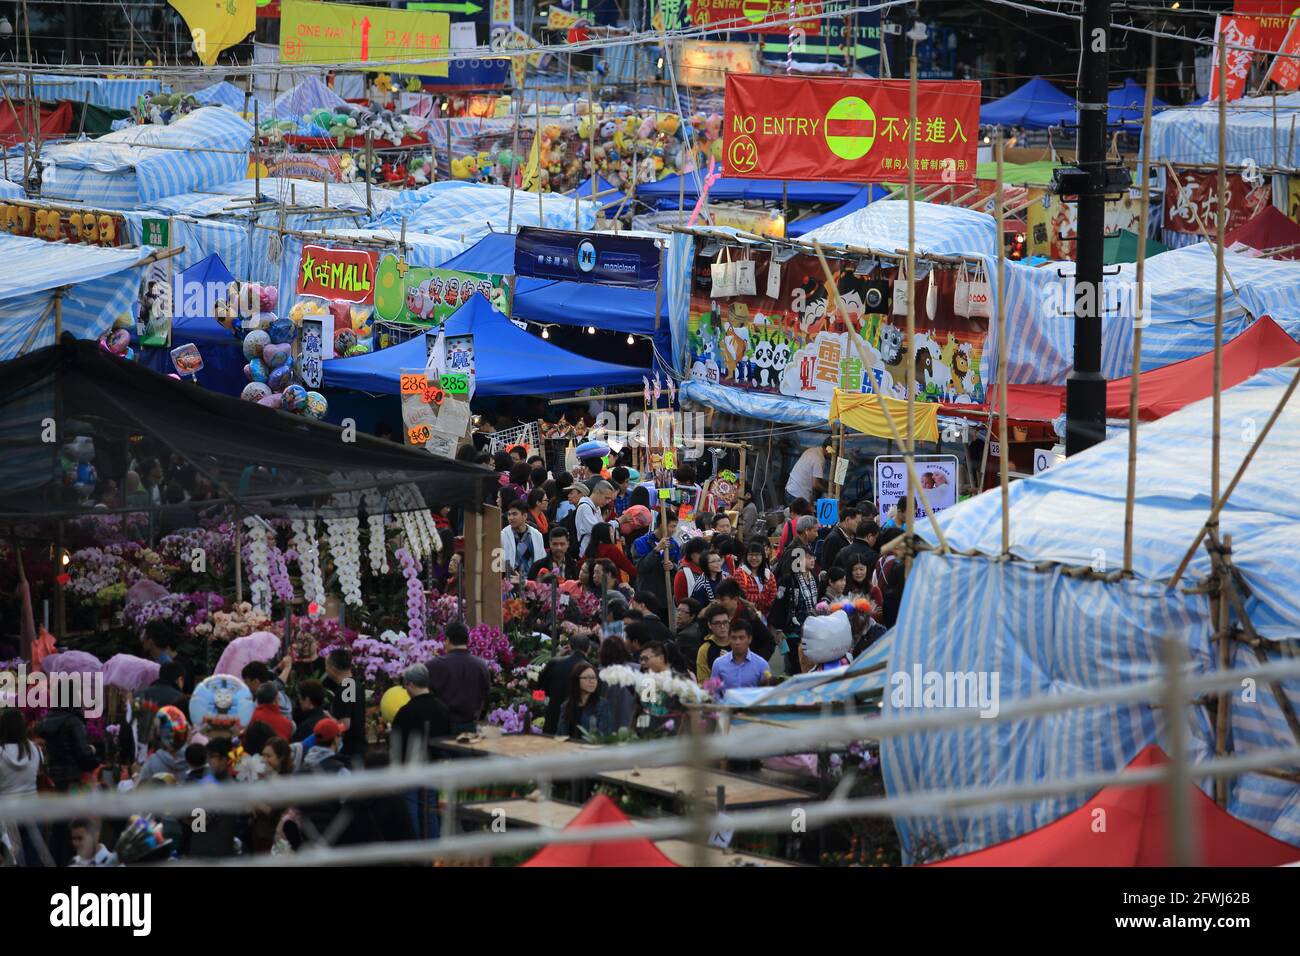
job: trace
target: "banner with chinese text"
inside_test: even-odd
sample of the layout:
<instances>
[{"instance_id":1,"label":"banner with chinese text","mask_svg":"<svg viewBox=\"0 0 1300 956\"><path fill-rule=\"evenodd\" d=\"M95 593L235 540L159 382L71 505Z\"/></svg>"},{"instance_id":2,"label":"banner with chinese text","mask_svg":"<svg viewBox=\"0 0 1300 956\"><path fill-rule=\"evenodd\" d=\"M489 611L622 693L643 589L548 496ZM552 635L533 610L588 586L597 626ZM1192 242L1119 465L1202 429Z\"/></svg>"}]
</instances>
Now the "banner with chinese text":
<instances>
[{"instance_id":1,"label":"banner with chinese text","mask_svg":"<svg viewBox=\"0 0 1300 956\"><path fill-rule=\"evenodd\" d=\"M370 303L374 302L376 266L378 254L374 251L332 248L306 243L302 249L299 264L297 290L298 295L316 296L330 300L343 300L356 303Z\"/></svg>"},{"instance_id":2,"label":"banner with chinese text","mask_svg":"<svg viewBox=\"0 0 1300 956\"><path fill-rule=\"evenodd\" d=\"M726 79L724 131L724 175L741 178L871 182L897 182L907 179L909 140L915 141L917 183L974 183L981 85L974 81L927 81L918 83L917 122L912 130L908 81L820 79L730 74Z\"/></svg>"},{"instance_id":3,"label":"banner with chinese text","mask_svg":"<svg viewBox=\"0 0 1300 956\"><path fill-rule=\"evenodd\" d=\"M784 0L689 0L689 18L696 27L717 26L747 33L789 35L790 4ZM821 0L796 0L793 13L796 18L815 17L822 13ZM799 20L796 26L806 36L819 36L822 22L818 19Z\"/></svg>"},{"instance_id":4,"label":"banner with chinese text","mask_svg":"<svg viewBox=\"0 0 1300 956\"><path fill-rule=\"evenodd\" d=\"M1271 82L1282 89L1294 91L1300 88L1300 21L1295 21L1291 25L1282 42L1278 53L1265 76L1265 82Z\"/></svg>"},{"instance_id":5,"label":"banner with chinese text","mask_svg":"<svg viewBox=\"0 0 1300 956\"><path fill-rule=\"evenodd\" d=\"M702 41L684 41L678 46L677 81L683 85L704 88L724 88L725 78L729 73L752 74L760 72L761 59L756 44Z\"/></svg>"},{"instance_id":6,"label":"banner with chinese text","mask_svg":"<svg viewBox=\"0 0 1300 956\"><path fill-rule=\"evenodd\" d=\"M1258 47L1259 21L1253 19L1218 16L1216 20L1215 39L1209 97L1212 102L1220 96L1218 44L1219 36L1223 36L1227 48L1225 53L1227 71L1226 98L1229 102L1238 99L1244 95L1253 54L1248 49L1234 49L1233 47Z\"/></svg>"},{"instance_id":7,"label":"banner with chinese text","mask_svg":"<svg viewBox=\"0 0 1300 956\"><path fill-rule=\"evenodd\" d=\"M937 268L916 285L917 318L911 358L905 356L905 318L889 315L896 269L885 265L868 277L855 274L856 261L827 260L838 293L855 330L865 331L864 346L877 372L869 375L827 288L824 272L815 256L800 255L783 263L773 263L767 252L753 251L758 294L714 300L711 296L713 260L697 254L693 263L688 342L691 378L730 387L830 403L836 387L850 393L873 392L894 398L906 398L906 363L913 362L918 400L956 404L982 404L986 397L980 366L989 329L989 320L956 316L952 305L959 273ZM937 282L934 315L927 314L926 301L930 282Z\"/></svg>"},{"instance_id":8,"label":"banner with chinese text","mask_svg":"<svg viewBox=\"0 0 1300 956\"><path fill-rule=\"evenodd\" d=\"M281 0L280 57L283 63L324 64L411 61L399 67L386 67L391 71L438 77L448 77L449 62L426 62L423 57L446 52L450 49L450 19L448 13L400 10L349 4Z\"/></svg>"},{"instance_id":9,"label":"banner with chinese text","mask_svg":"<svg viewBox=\"0 0 1300 956\"><path fill-rule=\"evenodd\" d=\"M1294 23L1297 9L1300 5L1294 0L1234 0L1233 13L1238 21L1250 20L1257 24L1258 41L1256 45L1257 49L1270 52L1280 49L1289 26Z\"/></svg>"},{"instance_id":10,"label":"banner with chinese text","mask_svg":"<svg viewBox=\"0 0 1300 956\"><path fill-rule=\"evenodd\" d=\"M1164 227L1175 232L1212 236L1216 230L1217 174L1212 172L1179 171L1182 189L1172 182L1165 188ZM1251 186L1238 174L1228 174L1226 178L1227 212L1225 234L1249 221L1272 202L1272 186L1267 176L1260 185Z\"/></svg>"}]
</instances>

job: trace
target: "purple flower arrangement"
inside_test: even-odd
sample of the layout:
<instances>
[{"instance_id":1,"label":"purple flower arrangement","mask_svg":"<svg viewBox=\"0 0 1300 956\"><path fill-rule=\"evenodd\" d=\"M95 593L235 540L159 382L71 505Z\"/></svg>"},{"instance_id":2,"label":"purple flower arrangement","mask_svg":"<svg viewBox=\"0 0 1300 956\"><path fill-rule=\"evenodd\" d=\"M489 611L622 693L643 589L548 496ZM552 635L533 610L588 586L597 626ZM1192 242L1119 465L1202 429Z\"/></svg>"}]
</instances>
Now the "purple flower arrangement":
<instances>
[{"instance_id":1,"label":"purple flower arrangement","mask_svg":"<svg viewBox=\"0 0 1300 956\"><path fill-rule=\"evenodd\" d=\"M285 552L276 546L269 546L268 551L268 562L270 573L270 584L276 598L280 601L287 604L294 600L294 591L288 572Z\"/></svg>"},{"instance_id":2,"label":"purple flower arrangement","mask_svg":"<svg viewBox=\"0 0 1300 956\"><path fill-rule=\"evenodd\" d=\"M519 734L536 732L532 725L529 711L527 706L522 703L514 707L499 708L488 714L488 724L500 727L504 734Z\"/></svg>"},{"instance_id":3,"label":"purple flower arrangement","mask_svg":"<svg viewBox=\"0 0 1300 956\"><path fill-rule=\"evenodd\" d=\"M422 641L426 637L425 625L426 603L423 587L419 577L421 565L406 547L396 549L395 554L401 566L401 572L406 581L407 593L407 606L408 632L414 639Z\"/></svg>"},{"instance_id":4,"label":"purple flower arrangement","mask_svg":"<svg viewBox=\"0 0 1300 956\"><path fill-rule=\"evenodd\" d=\"M494 675L501 674L503 667L510 667L514 660L514 652L508 637L498 628L490 624L482 623L469 630L468 648L470 652L484 660Z\"/></svg>"}]
</instances>

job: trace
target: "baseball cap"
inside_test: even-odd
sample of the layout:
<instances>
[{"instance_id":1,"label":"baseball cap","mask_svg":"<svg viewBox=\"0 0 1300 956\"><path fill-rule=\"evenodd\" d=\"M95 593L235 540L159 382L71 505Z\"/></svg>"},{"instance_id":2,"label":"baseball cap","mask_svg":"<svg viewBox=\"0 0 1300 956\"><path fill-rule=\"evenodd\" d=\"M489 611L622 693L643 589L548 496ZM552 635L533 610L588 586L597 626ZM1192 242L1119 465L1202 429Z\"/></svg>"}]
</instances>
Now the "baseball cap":
<instances>
[{"instance_id":1,"label":"baseball cap","mask_svg":"<svg viewBox=\"0 0 1300 956\"><path fill-rule=\"evenodd\" d=\"M342 725L337 721L332 718L327 717L321 719L314 725L313 732L318 741L327 743L332 741L338 737L343 731Z\"/></svg>"}]
</instances>

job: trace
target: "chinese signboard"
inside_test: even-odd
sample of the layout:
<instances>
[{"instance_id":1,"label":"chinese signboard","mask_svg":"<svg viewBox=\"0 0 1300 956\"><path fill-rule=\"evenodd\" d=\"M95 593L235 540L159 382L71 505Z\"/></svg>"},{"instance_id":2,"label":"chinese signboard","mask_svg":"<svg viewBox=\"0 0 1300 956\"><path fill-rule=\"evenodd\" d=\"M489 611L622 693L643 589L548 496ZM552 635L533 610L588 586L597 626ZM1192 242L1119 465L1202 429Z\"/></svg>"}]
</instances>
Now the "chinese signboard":
<instances>
[{"instance_id":1,"label":"chinese signboard","mask_svg":"<svg viewBox=\"0 0 1300 956\"><path fill-rule=\"evenodd\" d=\"M169 247L169 219L155 219L147 218L142 220L142 244L153 247Z\"/></svg>"},{"instance_id":2,"label":"chinese signboard","mask_svg":"<svg viewBox=\"0 0 1300 956\"><path fill-rule=\"evenodd\" d=\"M725 84L725 76L729 73L751 74L760 72L760 60L757 47L753 44L724 42L694 41L685 41L678 46L677 79L679 83L692 87L723 88Z\"/></svg>"},{"instance_id":3,"label":"chinese signboard","mask_svg":"<svg viewBox=\"0 0 1300 956\"><path fill-rule=\"evenodd\" d=\"M1255 47L1262 51L1272 51L1280 49L1289 26L1294 23L1300 4L1293 0L1235 0L1232 11L1239 22L1249 20L1257 24L1258 41Z\"/></svg>"},{"instance_id":4,"label":"chinese signboard","mask_svg":"<svg viewBox=\"0 0 1300 956\"><path fill-rule=\"evenodd\" d=\"M790 4L784 0L689 0L689 14L691 21L696 27L707 26L723 27L748 33L789 35ZM793 13L796 18L818 16L822 11L821 0L796 0ZM819 33L821 21L816 19L798 21L796 27L806 35L814 36Z\"/></svg>"},{"instance_id":5,"label":"chinese signboard","mask_svg":"<svg viewBox=\"0 0 1300 956\"><path fill-rule=\"evenodd\" d=\"M343 300L356 303L368 303L374 301L377 252L370 251L330 248L306 243L302 249L298 273L297 293L332 300Z\"/></svg>"},{"instance_id":6,"label":"chinese signboard","mask_svg":"<svg viewBox=\"0 0 1300 956\"><path fill-rule=\"evenodd\" d=\"M1287 32L1279 50L1265 77L1265 82L1271 82L1282 89L1294 91L1300 88L1300 21L1294 21Z\"/></svg>"},{"instance_id":7,"label":"chinese signboard","mask_svg":"<svg viewBox=\"0 0 1300 956\"><path fill-rule=\"evenodd\" d=\"M1216 101L1220 96L1219 75L1218 38L1222 35L1228 48L1225 52L1227 70L1226 99L1232 101L1241 98L1245 91L1252 55L1249 50L1233 49L1234 46L1257 47L1258 41L1259 21L1253 19L1218 16L1216 20L1215 43L1209 98Z\"/></svg>"},{"instance_id":8,"label":"chinese signboard","mask_svg":"<svg viewBox=\"0 0 1300 956\"><path fill-rule=\"evenodd\" d=\"M985 319L959 317L953 308L958 272L937 269L916 284L917 320L911 357L905 355L905 319L889 315L896 269L882 266L869 276L856 274L856 261L828 260L836 290L875 370L874 376L865 366L832 299L817 257L801 255L783 263L773 264L767 252L750 253L755 265L757 295L711 299L711 259L697 254L693 266L688 335L690 378L730 387L830 403L836 388L857 393L872 392L905 399L908 362L914 367L915 394L920 401L960 404L983 404L987 377L981 367L990 323ZM934 312L928 316L924 305L930 281L937 282Z\"/></svg>"},{"instance_id":9,"label":"chinese signboard","mask_svg":"<svg viewBox=\"0 0 1300 956\"><path fill-rule=\"evenodd\" d=\"M1203 235L1212 234L1216 228L1217 173L1200 173L1187 171L1180 173L1182 189L1172 182L1165 191L1164 226L1171 231ZM1227 214L1225 234L1251 219L1271 203L1272 190L1269 178L1265 177L1261 184L1252 187L1238 174L1228 174L1226 178Z\"/></svg>"},{"instance_id":10,"label":"chinese signboard","mask_svg":"<svg viewBox=\"0 0 1300 956\"><path fill-rule=\"evenodd\" d=\"M1061 203L1060 196L1042 192L1027 208L1026 252L1031 255L1040 255L1057 261L1074 260L1077 246L1077 203ZM1119 199L1107 200L1104 213L1105 233L1110 236L1120 231L1136 232L1140 231L1141 215L1140 199L1126 193Z\"/></svg>"},{"instance_id":11,"label":"chinese signboard","mask_svg":"<svg viewBox=\"0 0 1300 956\"><path fill-rule=\"evenodd\" d=\"M521 276L653 289L659 281L660 251L653 239L622 236L604 233L585 233L527 227L520 227L515 246L515 274Z\"/></svg>"},{"instance_id":12,"label":"chinese signboard","mask_svg":"<svg viewBox=\"0 0 1300 956\"><path fill-rule=\"evenodd\" d=\"M369 6L283 0L281 7L280 62L303 64L325 64L403 61L401 72L440 77L448 76L448 62L428 62L421 58L449 51L450 19L447 13L398 10Z\"/></svg>"},{"instance_id":13,"label":"chinese signboard","mask_svg":"<svg viewBox=\"0 0 1300 956\"><path fill-rule=\"evenodd\" d=\"M430 326L439 326L476 293L483 294L498 312L508 314L507 293L504 276L426 267L412 267L390 252L379 261L375 298L376 316L383 321Z\"/></svg>"},{"instance_id":14,"label":"chinese signboard","mask_svg":"<svg viewBox=\"0 0 1300 956\"><path fill-rule=\"evenodd\" d=\"M907 179L909 141L914 141L917 183L974 183L981 84L973 81L929 81L919 83L916 128L910 118L908 81L836 79L727 75L724 126L724 175L741 178L873 182L895 182Z\"/></svg>"},{"instance_id":15,"label":"chinese signboard","mask_svg":"<svg viewBox=\"0 0 1300 956\"><path fill-rule=\"evenodd\" d=\"M302 322L302 342L300 355L302 368L301 374L304 385L311 389L319 389L323 381L323 360L333 357L333 326L332 317L313 316L304 318Z\"/></svg>"}]
</instances>

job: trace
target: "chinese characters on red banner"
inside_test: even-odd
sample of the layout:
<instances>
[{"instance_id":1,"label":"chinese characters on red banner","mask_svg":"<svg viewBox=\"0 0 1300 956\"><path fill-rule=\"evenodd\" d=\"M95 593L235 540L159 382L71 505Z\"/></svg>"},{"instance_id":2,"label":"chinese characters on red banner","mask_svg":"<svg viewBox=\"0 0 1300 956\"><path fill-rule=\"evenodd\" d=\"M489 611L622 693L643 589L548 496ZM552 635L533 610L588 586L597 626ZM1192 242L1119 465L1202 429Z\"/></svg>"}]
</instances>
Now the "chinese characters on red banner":
<instances>
[{"instance_id":1,"label":"chinese characters on red banner","mask_svg":"<svg viewBox=\"0 0 1300 956\"><path fill-rule=\"evenodd\" d=\"M1201 225L1212 234L1216 227L1217 191L1217 174L1210 172L1202 173L1180 172L1182 191L1174 183L1166 190L1164 220L1166 229L1177 232L1205 235ZM1227 213L1225 233L1249 221L1271 203L1272 187L1267 176L1259 186L1250 186L1240 175L1230 174L1226 177Z\"/></svg>"},{"instance_id":2,"label":"chinese characters on red banner","mask_svg":"<svg viewBox=\"0 0 1300 956\"><path fill-rule=\"evenodd\" d=\"M1233 101L1244 96L1251 60L1253 55L1248 49L1233 49L1233 47L1258 47L1259 21L1252 19L1220 16L1216 19L1215 46L1209 100L1217 100L1220 94L1219 77L1218 39L1221 34L1227 47L1226 54L1227 80L1225 85L1227 101Z\"/></svg>"},{"instance_id":3,"label":"chinese characters on red banner","mask_svg":"<svg viewBox=\"0 0 1300 956\"><path fill-rule=\"evenodd\" d=\"M915 167L917 183L974 183L980 96L980 83L963 81L924 81L919 83L915 124L910 117L908 81L836 80L783 77L727 75L724 128L724 175L742 178L874 182L901 181L907 178L909 143L915 142Z\"/></svg>"},{"instance_id":4,"label":"chinese characters on red banner","mask_svg":"<svg viewBox=\"0 0 1300 956\"><path fill-rule=\"evenodd\" d=\"M1264 80L1273 83L1282 89L1295 91L1300 88L1300 19L1292 23Z\"/></svg>"},{"instance_id":5,"label":"chinese characters on red banner","mask_svg":"<svg viewBox=\"0 0 1300 956\"><path fill-rule=\"evenodd\" d=\"M694 26L719 25L747 33L787 35L789 31L790 5L786 0L690 0L690 18ZM794 18L818 16L822 11L822 0L796 0L794 7ZM795 25L806 36L820 36L820 19L800 20Z\"/></svg>"}]
</instances>

